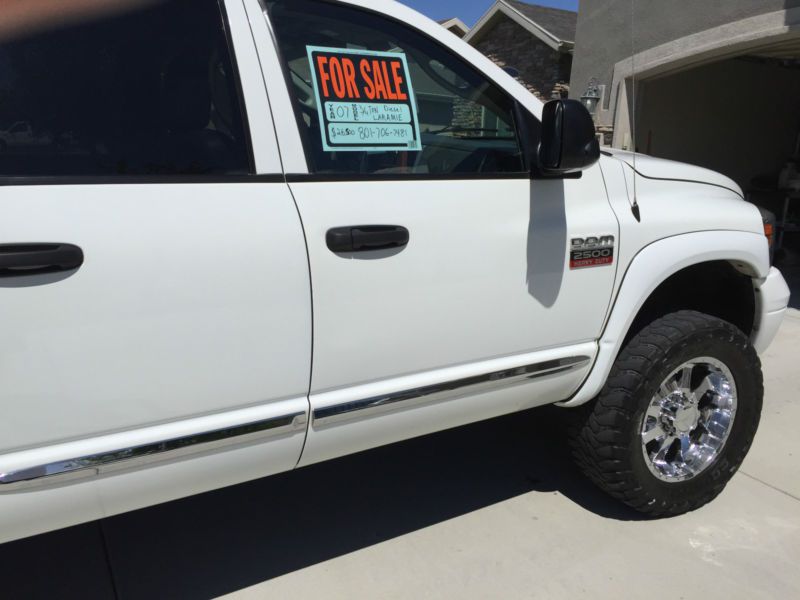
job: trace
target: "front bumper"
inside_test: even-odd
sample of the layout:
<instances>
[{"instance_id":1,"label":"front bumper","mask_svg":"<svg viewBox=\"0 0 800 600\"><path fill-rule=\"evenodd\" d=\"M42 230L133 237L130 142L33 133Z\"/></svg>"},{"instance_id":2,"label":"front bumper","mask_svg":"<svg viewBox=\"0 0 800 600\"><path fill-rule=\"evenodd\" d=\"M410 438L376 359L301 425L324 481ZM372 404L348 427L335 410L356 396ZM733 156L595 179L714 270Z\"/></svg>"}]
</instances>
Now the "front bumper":
<instances>
[{"instance_id":1,"label":"front bumper","mask_svg":"<svg viewBox=\"0 0 800 600\"><path fill-rule=\"evenodd\" d=\"M790 290L779 270L772 267L767 277L763 280L757 281L755 285L756 299L756 314L754 330L751 336L751 341L758 352L763 353L774 339L786 312L790 296Z\"/></svg>"}]
</instances>

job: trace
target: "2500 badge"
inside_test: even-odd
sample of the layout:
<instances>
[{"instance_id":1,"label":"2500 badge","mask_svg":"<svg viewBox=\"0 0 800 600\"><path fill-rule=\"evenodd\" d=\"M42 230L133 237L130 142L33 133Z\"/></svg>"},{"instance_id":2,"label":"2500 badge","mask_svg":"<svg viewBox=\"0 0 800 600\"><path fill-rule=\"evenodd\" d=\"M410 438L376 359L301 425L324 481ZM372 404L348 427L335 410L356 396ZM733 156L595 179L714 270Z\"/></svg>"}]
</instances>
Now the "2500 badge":
<instances>
[{"instance_id":1,"label":"2500 badge","mask_svg":"<svg viewBox=\"0 0 800 600\"><path fill-rule=\"evenodd\" d=\"M571 240L570 253L570 269L574 269L607 265L613 264L614 258L615 240L614 236L606 235L608 236L602 236L582 238L574 238Z\"/></svg>"}]
</instances>

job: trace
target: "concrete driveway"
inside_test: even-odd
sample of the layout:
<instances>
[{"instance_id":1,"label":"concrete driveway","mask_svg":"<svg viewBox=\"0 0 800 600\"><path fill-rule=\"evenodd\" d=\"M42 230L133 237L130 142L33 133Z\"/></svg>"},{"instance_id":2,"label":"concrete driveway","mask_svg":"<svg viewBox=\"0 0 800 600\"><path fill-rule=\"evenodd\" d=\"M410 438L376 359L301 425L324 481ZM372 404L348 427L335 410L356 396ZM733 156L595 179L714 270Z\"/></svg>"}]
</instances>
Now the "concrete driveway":
<instances>
[{"instance_id":1,"label":"concrete driveway","mask_svg":"<svg viewBox=\"0 0 800 600\"><path fill-rule=\"evenodd\" d=\"M0 546L0 579L3 598L206 598L229 594L231 598L615 598L800 598L800 400L800 312L792 312L765 358L766 402L759 435L742 469L716 502L686 516L665 520L647 521L596 491L570 464L561 431L561 409L541 409L426 437L271 478Z\"/></svg>"}]
</instances>

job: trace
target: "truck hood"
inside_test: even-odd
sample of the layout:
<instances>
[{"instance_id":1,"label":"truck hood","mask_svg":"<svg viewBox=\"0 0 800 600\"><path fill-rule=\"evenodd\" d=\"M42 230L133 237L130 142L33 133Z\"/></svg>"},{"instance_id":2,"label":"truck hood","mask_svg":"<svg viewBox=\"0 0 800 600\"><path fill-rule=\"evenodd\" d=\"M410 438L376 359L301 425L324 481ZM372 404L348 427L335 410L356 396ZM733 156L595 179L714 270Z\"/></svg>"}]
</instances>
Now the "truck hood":
<instances>
[{"instance_id":1,"label":"truck hood","mask_svg":"<svg viewBox=\"0 0 800 600\"><path fill-rule=\"evenodd\" d=\"M726 188L743 198L742 190L733 180L717 172L704 168L684 163L652 157L637 152L635 162L635 171L640 175L647 178L680 181L687 181ZM603 148L603 152L621 161L634 168L634 153L617 149Z\"/></svg>"}]
</instances>

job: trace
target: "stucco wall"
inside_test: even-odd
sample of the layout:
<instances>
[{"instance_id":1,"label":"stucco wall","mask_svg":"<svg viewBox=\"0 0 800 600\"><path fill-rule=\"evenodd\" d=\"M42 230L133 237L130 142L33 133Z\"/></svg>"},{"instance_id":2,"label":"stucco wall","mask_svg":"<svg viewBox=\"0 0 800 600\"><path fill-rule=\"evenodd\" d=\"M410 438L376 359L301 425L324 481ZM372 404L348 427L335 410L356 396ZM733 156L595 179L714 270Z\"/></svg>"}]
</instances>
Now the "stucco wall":
<instances>
[{"instance_id":1,"label":"stucco wall","mask_svg":"<svg viewBox=\"0 0 800 600\"><path fill-rule=\"evenodd\" d=\"M637 138L639 150L657 156L696 164L722 172L733 178L746 190L754 176L765 173L778 172L793 150L800 123L800 114L797 103L800 96L800 71L741 59L731 59L644 83Z\"/></svg>"},{"instance_id":2,"label":"stucco wall","mask_svg":"<svg viewBox=\"0 0 800 600\"><path fill-rule=\"evenodd\" d=\"M519 80L530 90L544 100L549 100L552 92L558 83L568 84L572 63L572 56L555 50L509 19L501 19L476 45L477 49L501 66L513 67L520 72Z\"/></svg>"},{"instance_id":3,"label":"stucco wall","mask_svg":"<svg viewBox=\"0 0 800 600\"><path fill-rule=\"evenodd\" d=\"M785 9L800 7L800 0L633 0L634 6L632 11L631 0L580 0L575 52L571 80L572 97L577 97L584 92L590 79L596 77L607 86L607 94L612 94L610 89L614 65L631 55L680 38L742 19ZM635 24L633 40L631 36L631 22Z\"/></svg>"}]
</instances>

